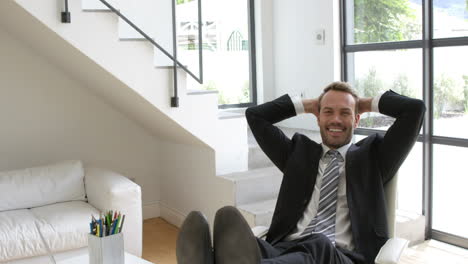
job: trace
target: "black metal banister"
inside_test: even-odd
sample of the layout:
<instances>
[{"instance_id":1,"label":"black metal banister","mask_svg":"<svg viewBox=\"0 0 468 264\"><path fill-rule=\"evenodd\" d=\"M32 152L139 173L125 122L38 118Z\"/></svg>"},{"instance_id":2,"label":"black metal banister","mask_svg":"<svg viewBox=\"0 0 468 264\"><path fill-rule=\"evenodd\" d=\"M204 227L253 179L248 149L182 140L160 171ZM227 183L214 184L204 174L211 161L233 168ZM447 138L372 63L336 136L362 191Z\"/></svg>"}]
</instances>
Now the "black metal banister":
<instances>
[{"instance_id":1,"label":"black metal banister","mask_svg":"<svg viewBox=\"0 0 468 264\"><path fill-rule=\"evenodd\" d=\"M178 67L179 67L185 71L201 84L202 80L194 74L185 66L180 62L178 61L168 52L144 32L119 11L105 0L98 0L101 2L112 11L118 15L120 17L134 29L139 33L147 40L149 41L173 61L177 61L177 63ZM200 3L201 0L199 0Z\"/></svg>"},{"instance_id":2,"label":"black metal banister","mask_svg":"<svg viewBox=\"0 0 468 264\"><path fill-rule=\"evenodd\" d=\"M173 68L174 72L174 97L171 98L171 107L179 107L178 93L177 67L182 69L199 83L203 83L203 55L202 49L203 45L202 38L201 5L201 0L198 0L198 18L199 56L199 77L197 76L179 61L177 59L177 36L176 13L176 7L175 0L171 0L172 2L172 15L173 51L174 55L172 55L161 46L152 38L144 32L111 4L105 0L99 0L100 2L121 18L148 41L160 50L164 54L170 59L174 62ZM68 0L64 0L65 2L65 10L62 14L62 23L71 23L71 18L70 13L68 7Z\"/></svg>"}]
</instances>

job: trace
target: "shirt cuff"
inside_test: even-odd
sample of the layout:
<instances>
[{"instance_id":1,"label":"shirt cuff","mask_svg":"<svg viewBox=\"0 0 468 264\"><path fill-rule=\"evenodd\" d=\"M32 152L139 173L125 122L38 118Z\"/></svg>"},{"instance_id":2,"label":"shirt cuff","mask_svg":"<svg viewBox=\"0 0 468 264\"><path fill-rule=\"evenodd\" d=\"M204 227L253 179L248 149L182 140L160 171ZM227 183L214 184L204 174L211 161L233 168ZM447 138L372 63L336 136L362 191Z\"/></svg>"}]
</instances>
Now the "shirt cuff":
<instances>
[{"instance_id":1,"label":"shirt cuff","mask_svg":"<svg viewBox=\"0 0 468 264\"><path fill-rule=\"evenodd\" d=\"M383 93L380 93L380 94L374 97L373 98L371 105L371 111L374 112L379 112L377 113L381 112L379 110L379 102L381 97Z\"/></svg>"},{"instance_id":2,"label":"shirt cuff","mask_svg":"<svg viewBox=\"0 0 468 264\"><path fill-rule=\"evenodd\" d=\"M305 113L304 107L302 102L302 98L299 96L293 96L295 97L291 97L292 102L293 102L296 113L296 115L302 114Z\"/></svg>"}]
</instances>

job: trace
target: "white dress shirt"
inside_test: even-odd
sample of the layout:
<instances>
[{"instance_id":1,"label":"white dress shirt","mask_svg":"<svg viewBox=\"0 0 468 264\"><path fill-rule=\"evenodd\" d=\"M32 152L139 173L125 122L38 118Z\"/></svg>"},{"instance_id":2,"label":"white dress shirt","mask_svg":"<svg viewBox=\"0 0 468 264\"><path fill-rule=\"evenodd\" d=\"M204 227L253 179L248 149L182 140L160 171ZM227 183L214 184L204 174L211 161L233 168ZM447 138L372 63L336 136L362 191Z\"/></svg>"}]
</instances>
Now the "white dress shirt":
<instances>
[{"instance_id":1,"label":"white dress shirt","mask_svg":"<svg viewBox=\"0 0 468 264\"><path fill-rule=\"evenodd\" d=\"M337 246L349 250L354 250L354 245L352 237L352 232L346 193L346 174L345 170L346 154L353 141L352 141L336 150L343 156L343 162L339 162L339 174L340 172L337 195L335 234L335 241ZM329 160L324 158L325 154L330 148L322 144L323 151L322 156L319 162L319 168L312 196L301 218L292 233L285 238L286 241L291 241L301 238L301 235L317 213L320 196L320 190L323 173L328 164ZM297 115L305 113L301 97L292 98ZM373 98L372 103L372 112L379 112L378 105L381 95L381 94Z\"/></svg>"}]
</instances>

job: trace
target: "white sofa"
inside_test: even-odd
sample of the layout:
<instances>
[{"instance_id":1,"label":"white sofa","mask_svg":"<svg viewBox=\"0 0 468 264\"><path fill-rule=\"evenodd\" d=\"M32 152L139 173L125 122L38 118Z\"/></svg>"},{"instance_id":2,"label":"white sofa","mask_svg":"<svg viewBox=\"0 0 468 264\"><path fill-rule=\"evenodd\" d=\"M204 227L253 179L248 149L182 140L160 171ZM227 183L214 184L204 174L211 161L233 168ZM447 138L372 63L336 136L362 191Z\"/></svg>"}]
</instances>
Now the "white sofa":
<instances>
[{"instance_id":1,"label":"white sofa","mask_svg":"<svg viewBox=\"0 0 468 264\"><path fill-rule=\"evenodd\" d=\"M92 168L84 169L81 161L67 161L47 166L4 172L0 172L0 263L49 263L48 250L52 253L82 251L87 245L87 235L92 214L96 216L108 210L118 210L127 216L123 228L125 251L141 257L142 249L142 217L141 190L139 186L125 177L107 170Z\"/></svg>"}]
</instances>

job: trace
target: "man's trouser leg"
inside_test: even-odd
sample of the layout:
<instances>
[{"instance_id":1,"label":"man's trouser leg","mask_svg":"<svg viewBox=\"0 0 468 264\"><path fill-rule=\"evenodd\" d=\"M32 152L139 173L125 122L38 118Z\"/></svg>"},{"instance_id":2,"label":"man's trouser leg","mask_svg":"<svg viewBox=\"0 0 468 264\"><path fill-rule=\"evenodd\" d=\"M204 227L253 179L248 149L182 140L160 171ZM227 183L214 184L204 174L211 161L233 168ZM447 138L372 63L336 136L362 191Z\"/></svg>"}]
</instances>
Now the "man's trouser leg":
<instances>
[{"instance_id":1,"label":"man's trouser leg","mask_svg":"<svg viewBox=\"0 0 468 264\"><path fill-rule=\"evenodd\" d=\"M354 264L354 262L335 247L326 236L319 234L313 234L300 240L280 242L274 246L270 245L268 242L258 239L258 243L262 253L262 257L261 264Z\"/></svg>"}]
</instances>

